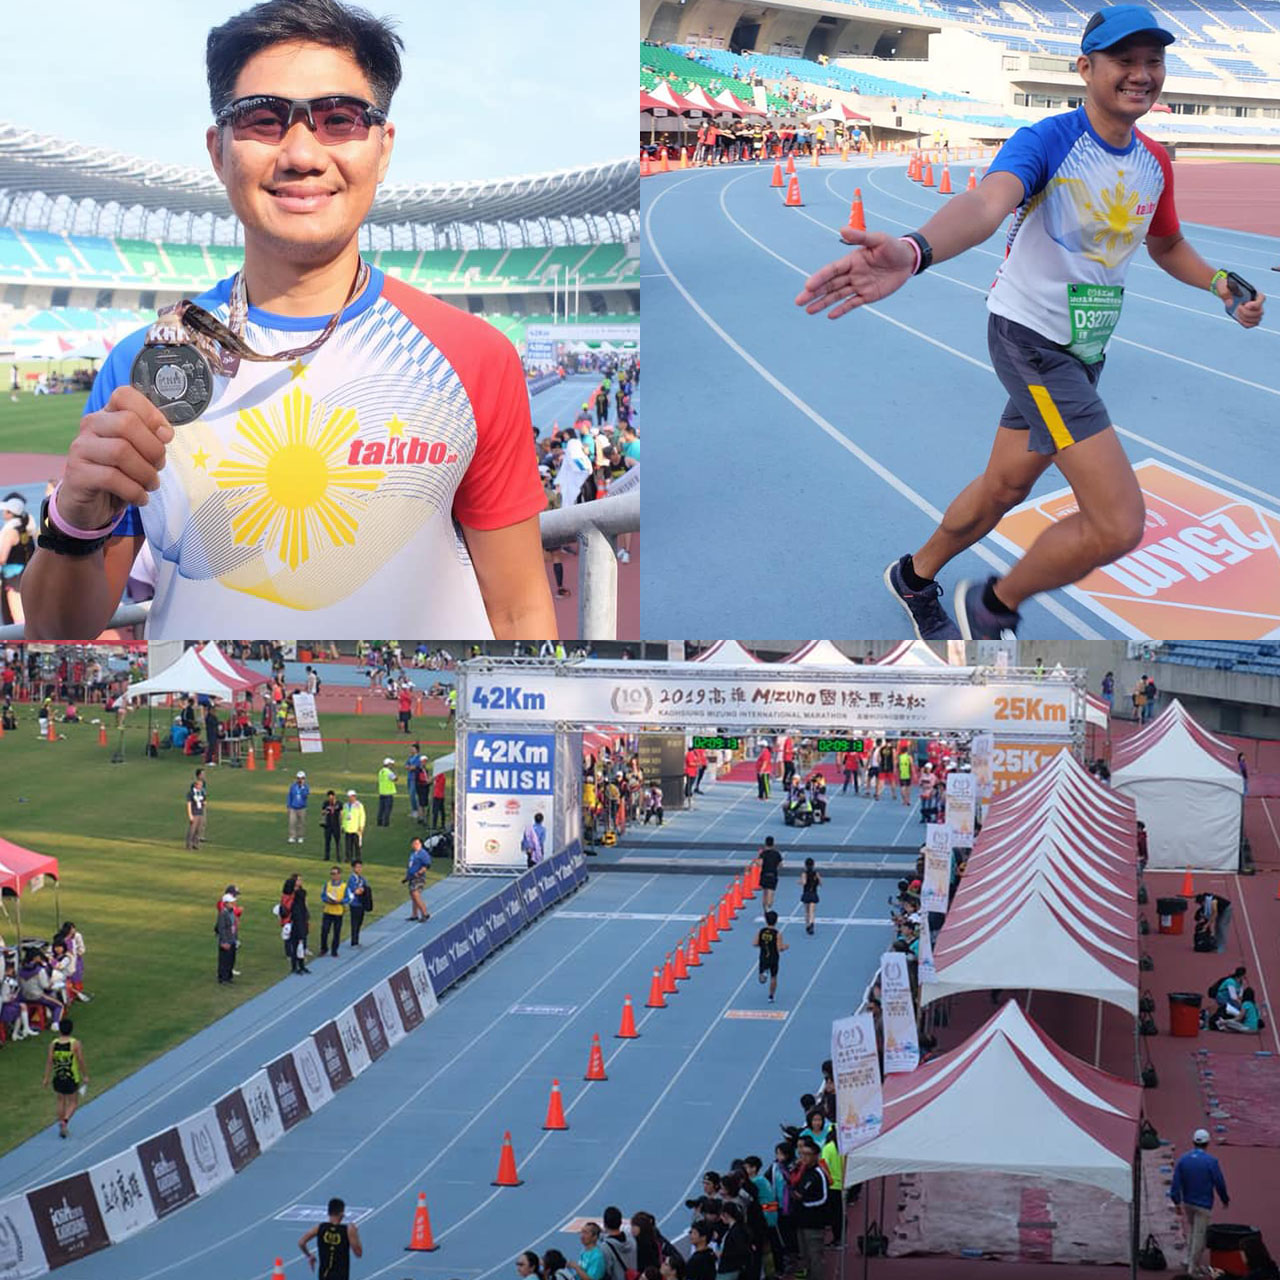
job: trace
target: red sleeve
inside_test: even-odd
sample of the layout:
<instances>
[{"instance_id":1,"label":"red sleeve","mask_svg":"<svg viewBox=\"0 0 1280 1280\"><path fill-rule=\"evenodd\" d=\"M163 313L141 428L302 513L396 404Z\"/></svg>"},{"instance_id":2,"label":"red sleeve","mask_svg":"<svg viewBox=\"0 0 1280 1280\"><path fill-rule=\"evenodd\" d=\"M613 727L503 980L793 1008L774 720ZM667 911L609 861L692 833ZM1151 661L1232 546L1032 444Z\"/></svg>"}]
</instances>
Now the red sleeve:
<instances>
[{"instance_id":1,"label":"red sleeve","mask_svg":"<svg viewBox=\"0 0 1280 1280\"><path fill-rule=\"evenodd\" d=\"M1180 230L1180 222L1175 208L1173 171L1166 149L1139 131L1135 131L1141 141L1156 159L1160 166L1163 178L1163 189L1150 225L1148 229L1148 235L1167 236L1178 234Z\"/></svg>"},{"instance_id":2,"label":"red sleeve","mask_svg":"<svg viewBox=\"0 0 1280 1280\"><path fill-rule=\"evenodd\" d=\"M389 277L384 280L383 295L423 332L444 355L458 375L470 402L476 426L476 451L454 497L453 515L462 525L483 530L499 529L525 520L545 510L546 498L539 475L526 381L518 353L506 337L487 323Z\"/></svg>"}]
</instances>

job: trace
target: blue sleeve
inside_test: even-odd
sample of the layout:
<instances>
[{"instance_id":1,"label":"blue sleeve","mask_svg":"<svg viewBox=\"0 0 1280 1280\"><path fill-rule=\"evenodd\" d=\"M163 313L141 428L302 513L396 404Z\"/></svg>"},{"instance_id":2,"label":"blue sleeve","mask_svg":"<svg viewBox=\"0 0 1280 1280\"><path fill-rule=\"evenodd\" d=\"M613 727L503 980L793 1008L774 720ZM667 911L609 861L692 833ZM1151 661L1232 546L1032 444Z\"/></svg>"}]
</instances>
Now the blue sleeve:
<instances>
[{"instance_id":1,"label":"blue sleeve","mask_svg":"<svg viewBox=\"0 0 1280 1280\"><path fill-rule=\"evenodd\" d=\"M1181 1204L1183 1197L1183 1169L1182 1160L1175 1163L1169 1194L1172 1201L1175 1205Z\"/></svg>"},{"instance_id":2,"label":"blue sleeve","mask_svg":"<svg viewBox=\"0 0 1280 1280\"><path fill-rule=\"evenodd\" d=\"M116 387L128 384L133 361L143 345L147 329L139 329L116 343L96 375L85 408L85 415L104 409ZM111 536L143 536L143 529L139 509L129 505L121 516Z\"/></svg>"},{"instance_id":3,"label":"blue sleeve","mask_svg":"<svg viewBox=\"0 0 1280 1280\"><path fill-rule=\"evenodd\" d=\"M1222 1173L1220 1165L1215 1159L1212 1170L1213 1184L1224 1206L1228 1205L1229 1199L1224 1177Z\"/></svg>"},{"instance_id":4,"label":"blue sleeve","mask_svg":"<svg viewBox=\"0 0 1280 1280\"><path fill-rule=\"evenodd\" d=\"M1043 189L1047 182L1049 174L1047 151L1040 130L1032 127L1023 127L1016 131L1000 149L997 155L988 168L987 172L1007 172L1020 179L1024 188L1024 202Z\"/></svg>"}]
</instances>

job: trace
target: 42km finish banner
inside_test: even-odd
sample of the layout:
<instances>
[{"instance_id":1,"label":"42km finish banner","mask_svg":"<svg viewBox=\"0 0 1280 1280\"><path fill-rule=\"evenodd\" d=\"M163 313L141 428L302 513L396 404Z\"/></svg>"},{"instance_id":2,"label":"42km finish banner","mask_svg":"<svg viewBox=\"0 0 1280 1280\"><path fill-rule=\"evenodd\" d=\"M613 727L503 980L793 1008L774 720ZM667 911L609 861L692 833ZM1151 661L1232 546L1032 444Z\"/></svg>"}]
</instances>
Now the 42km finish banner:
<instances>
[{"instance_id":1,"label":"42km finish banner","mask_svg":"<svg viewBox=\"0 0 1280 1280\"><path fill-rule=\"evenodd\" d=\"M509 668L469 670L464 663L459 713L472 723L528 725L549 722L622 726L655 725L733 729L966 730L1030 739L1069 740L1083 720L1083 697L1069 680L1004 679L993 673L979 683L966 668L891 673L864 667L798 674L671 664L647 667L631 662L624 668Z\"/></svg>"},{"instance_id":2,"label":"42km finish banner","mask_svg":"<svg viewBox=\"0 0 1280 1280\"><path fill-rule=\"evenodd\" d=\"M464 825L468 863L474 866L524 870L528 865L521 838L538 813L542 813L547 834L543 855L548 857L553 848L553 803L555 772L555 734L472 732L466 734L465 769L460 790L465 810Z\"/></svg>"}]
</instances>

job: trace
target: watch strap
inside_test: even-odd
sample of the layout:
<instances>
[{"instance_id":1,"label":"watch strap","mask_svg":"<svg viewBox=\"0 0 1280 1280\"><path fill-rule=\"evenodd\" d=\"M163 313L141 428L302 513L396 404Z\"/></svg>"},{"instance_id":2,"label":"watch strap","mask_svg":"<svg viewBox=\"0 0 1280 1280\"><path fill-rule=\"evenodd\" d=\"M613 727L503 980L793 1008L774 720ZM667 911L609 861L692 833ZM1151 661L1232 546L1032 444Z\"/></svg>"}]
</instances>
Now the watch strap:
<instances>
[{"instance_id":1,"label":"watch strap","mask_svg":"<svg viewBox=\"0 0 1280 1280\"><path fill-rule=\"evenodd\" d=\"M929 268L933 260L933 251L928 241L917 231L912 231L904 234L901 238L911 243L917 252L917 262L912 275L918 275Z\"/></svg>"},{"instance_id":2,"label":"watch strap","mask_svg":"<svg viewBox=\"0 0 1280 1280\"><path fill-rule=\"evenodd\" d=\"M82 538L69 535L50 520L50 513L54 494L44 498L41 506L37 544L40 549L67 556L80 557L91 555L101 549L107 540L107 535L93 538Z\"/></svg>"}]
</instances>

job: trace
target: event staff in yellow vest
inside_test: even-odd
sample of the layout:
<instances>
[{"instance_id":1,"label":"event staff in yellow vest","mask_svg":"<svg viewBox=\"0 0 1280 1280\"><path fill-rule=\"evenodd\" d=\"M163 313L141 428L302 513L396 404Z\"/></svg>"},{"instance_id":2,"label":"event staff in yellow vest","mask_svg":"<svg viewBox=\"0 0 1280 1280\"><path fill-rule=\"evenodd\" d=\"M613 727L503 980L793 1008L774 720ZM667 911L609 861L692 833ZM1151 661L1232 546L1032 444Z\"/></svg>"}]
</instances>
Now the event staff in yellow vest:
<instances>
[{"instance_id":1,"label":"event staff in yellow vest","mask_svg":"<svg viewBox=\"0 0 1280 1280\"><path fill-rule=\"evenodd\" d=\"M344 878L341 867L335 864L330 868L329 879L324 885L321 892L322 912L322 923L320 941L321 955L326 953L337 958L346 908L351 900L351 890L348 881Z\"/></svg>"},{"instance_id":2,"label":"event staff in yellow vest","mask_svg":"<svg viewBox=\"0 0 1280 1280\"><path fill-rule=\"evenodd\" d=\"M344 838L345 855L348 862L352 862L360 855L366 820L364 806L357 800L357 793L353 790L349 790L341 812L341 827Z\"/></svg>"},{"instance_id":3,"label":"event staff in yellow vest","mask_svg":"<svg viewBox=\"0 0 1280 1280\"><path fill-rule=\"evenodd\" d=\"M327 1221L310 1228L299 1240L299 1247L308 1260L319 1280L350 1280L350 1255L361 1258L364 1252L356 1224L344 1224L345 1202L339 1198L329 1200ZM314 1239L317 1244L317 1255L312 1255L307 1245Z\"/></svg>"},{"instance_id":4,"label":"event staff in yellow vest","mask_svg":"<svg viewBox=\"0 0 1280 1280\"><path fill-rule=\"evenodd\" d=\"M54 495L49 499L23 589L30 639L90 640L105 628L145 543L156 569L148 638L383 634L541 640L557 633L538 519L544 508L523 366L511 342L485 321L392 278L361 260L359 232L391 163L395 129L387 114L401 75L400 40L386 23L344 5L264 5L248 9L210 32L205 50L213 117L204 141L244 235L244 269L193 300L211 320L189 312L123 338L103 361Z\"/></svg>"},{"instance_id":5,"label":"event staff in yellow vest","mask_svg":"<svg viewBox=\"0 0 1280 1280\"><path fill-rule=\"evenodd\" d=\"M396 787L397 776L394 771L392 757L385 758L377 776L378 804L376 825L389 828Z\"/></svg>"},{"instance_id":6,"label":"event staff in yellow vest","mask_svg":"<svg viewBox=\"0 0 1280 1280\"><path fill-rule=\"evenodd\" d=\"M72 1036L73 1022L65 1018L58 1023L59 1037L51 1042L44 1072L43 1087L49 1087L50 1081L57 1098L57 1113L60 1137L66 1139L69 1122L77 1107L81 1093L89 1079L80 1042Z\"/></svg>"}]
</instances>

